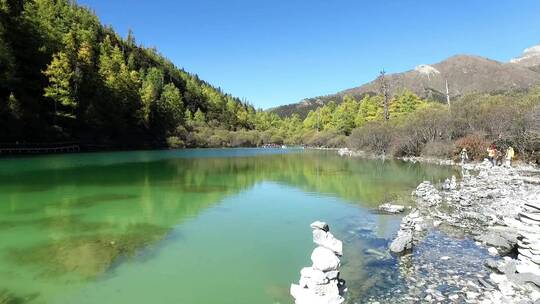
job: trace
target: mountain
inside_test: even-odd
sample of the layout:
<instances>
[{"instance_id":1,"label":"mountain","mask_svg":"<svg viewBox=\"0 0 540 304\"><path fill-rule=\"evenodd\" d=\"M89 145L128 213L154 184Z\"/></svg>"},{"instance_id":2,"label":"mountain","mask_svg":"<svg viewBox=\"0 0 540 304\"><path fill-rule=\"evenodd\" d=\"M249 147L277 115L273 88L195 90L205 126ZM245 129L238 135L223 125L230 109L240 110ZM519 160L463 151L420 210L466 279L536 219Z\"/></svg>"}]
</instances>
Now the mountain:
<instances>
[{"instance_id":1,"label":"mountain","mask_svg":"<svg viewBox=\"0 0 540 304\"><path fill-rule=\"evenodd\" d=\"M418 65L414 70L386 75L386 79L391 94L407 89L424 98L443 101L446 99L446 82L448 82L450 98L456 98L468 93L486 93L525 89L540 83L540 45L525 50L522 56L505 63L478 56L466 55L457 55L435 64L430 65L424 64ZM287 116L297 112L302 117L306 116L308 112L332 100L339 103L346 94L359 98L367 94L378 94L380 85L378 80L374 80L366 84L330 95L306 99L298 103L278 107L270 110L282 116Z\"/></svg>"},{"instance_id":2,"label":"mountain","mask_svg":"<svg viewBox=\"0 0 540 304\"><path fill-rule=\"evenodd\" d=\"M522 55L522 56L512 59L510 62L517 65L531 69L537 72L540 72L540 45L538 45L525 49Z\"/></svg>"}]
</instances>

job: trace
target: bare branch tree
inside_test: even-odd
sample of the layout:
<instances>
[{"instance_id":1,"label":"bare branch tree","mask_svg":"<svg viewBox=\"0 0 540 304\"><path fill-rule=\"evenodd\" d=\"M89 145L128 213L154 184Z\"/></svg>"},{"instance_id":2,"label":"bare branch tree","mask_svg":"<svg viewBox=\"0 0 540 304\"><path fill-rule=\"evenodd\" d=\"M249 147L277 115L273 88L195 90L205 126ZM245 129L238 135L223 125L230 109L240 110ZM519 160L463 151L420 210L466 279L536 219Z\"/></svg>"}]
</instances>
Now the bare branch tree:
<instances>
[{"instance_id":1,"label":"bare branch tree","mask_svg":"<svg viewBox=\"0 0 540 304\"><path fill-rule=\"evenodd\" d=\"M386 71L385 73L384 68L380 73L378 80L379 82L380 89L380 93L383 97L384 115L384 120L387 121L389 120L389 99L388 84L385 77Z\"/></svg>"},{"instance_id":2,"label":"bare branch tree","mask_svg":"<svg viewBox=\"0 0 540 304\"><path fill-rule=\"evenodd\" d=\"M446 78L445 82L446 86L446 94L447 104L449 108L450 106L450 97L449 90L448 81Z\"/></svg>"}]
</instances>

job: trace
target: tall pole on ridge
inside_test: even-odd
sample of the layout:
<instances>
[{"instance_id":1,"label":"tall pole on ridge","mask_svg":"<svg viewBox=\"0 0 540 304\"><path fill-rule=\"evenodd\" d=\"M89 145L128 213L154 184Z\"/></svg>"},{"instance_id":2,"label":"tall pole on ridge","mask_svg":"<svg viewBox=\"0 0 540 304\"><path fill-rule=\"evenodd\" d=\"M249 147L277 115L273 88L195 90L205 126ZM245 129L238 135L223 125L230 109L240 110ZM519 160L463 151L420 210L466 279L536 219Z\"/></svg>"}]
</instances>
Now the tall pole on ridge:
<instances>
[{"instance_id":1,"label":"tall pole on ridge","mask_svg":"<svg viewBox=\"0 0 540 304\"><path fill-rule=\"evenodd\" d=\"M385 74L384 68L380 73L379 79L380 91L382 92L380 92L384 99L383 103L384 109L384 120L387 121L389 120L389 100L388 85L385 78Z\"/></svg>"}]
</instances>

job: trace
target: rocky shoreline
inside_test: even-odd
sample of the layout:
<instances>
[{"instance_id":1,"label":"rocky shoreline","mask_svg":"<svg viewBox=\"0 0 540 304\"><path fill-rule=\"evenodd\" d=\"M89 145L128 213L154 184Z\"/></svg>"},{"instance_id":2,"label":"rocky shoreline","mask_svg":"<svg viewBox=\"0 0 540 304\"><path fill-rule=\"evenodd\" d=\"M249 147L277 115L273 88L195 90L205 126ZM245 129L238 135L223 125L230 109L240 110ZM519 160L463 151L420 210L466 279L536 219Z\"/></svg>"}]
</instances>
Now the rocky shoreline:
<instances>
[{"instance_id":1,"label":"rocky shoreline","mask_svg":"<svg viewBox=\"0 0 540 304\"><path fill-rule=\"evenodd\" d=\"M476 246L485 248L492 257L484 259L483 263L490 271L486 275L454 276L434 284L422 285L412 280L409 290L415 291L400 295L400 299L409 299L397 303L424 302L483 303L540 303L540 181L538 169L531 166L522 166L517 168L493 167L488 163L478 164L465 164L462 169L462 179L458 182L456 178L448 179L439 189L429 182L422 182L413 193L416 200L416 207L402 219L401 225L396 237L390 245L390 251L400 255L400 263L404 263L414 255L416 246L425 241L426 237L435 231L452 236L469 238L476 241ZM431 250L431 255L438 256L441 261L451 259L435 246ZM435 267L428 276L435 277L442 275ZM457 271L445 268L444 272Z\"/></svg>"}]
</instances>

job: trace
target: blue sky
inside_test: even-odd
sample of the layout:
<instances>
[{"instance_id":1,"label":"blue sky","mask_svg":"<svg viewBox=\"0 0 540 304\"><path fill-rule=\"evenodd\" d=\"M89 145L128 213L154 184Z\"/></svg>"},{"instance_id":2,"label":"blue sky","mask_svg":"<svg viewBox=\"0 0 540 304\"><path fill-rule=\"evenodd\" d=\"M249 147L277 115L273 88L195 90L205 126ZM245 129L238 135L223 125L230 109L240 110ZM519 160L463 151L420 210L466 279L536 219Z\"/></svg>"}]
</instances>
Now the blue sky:
<instances>
[{"instance_id":1,"label":"blue sky","mask_svg":"<svg viewBox=\"0 0 540 304\"><path fill-rule=\"evenodd\" d=\"M411 69L422 63L434 63L454 54L474 54L503 61L520 55L524 48L540 43L540 1L534 0L394 0L377 1L347 0L157 0L150 1L97 0L78 0L79 3L91 7L105 24L112 25L123 37L131 27L138 42L148 46L154 46L176 64L234 95L246 99L261 109L299 101L304 98L329 94L373 80L381 69L391 72L399 72Z\"/></svg>"}]
</instances>

